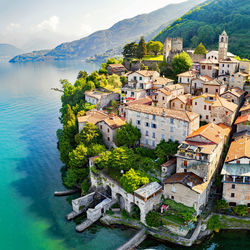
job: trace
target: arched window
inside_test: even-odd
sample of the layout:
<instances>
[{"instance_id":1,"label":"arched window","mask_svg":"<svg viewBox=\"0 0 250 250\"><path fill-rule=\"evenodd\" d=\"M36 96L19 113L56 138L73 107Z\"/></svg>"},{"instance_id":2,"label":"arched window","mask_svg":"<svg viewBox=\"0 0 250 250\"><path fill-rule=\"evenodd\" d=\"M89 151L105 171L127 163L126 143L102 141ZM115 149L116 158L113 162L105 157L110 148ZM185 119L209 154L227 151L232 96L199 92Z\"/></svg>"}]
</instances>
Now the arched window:
<instances>
[{"instance_id":1,"label":"arched window","mask_svg":"<svg viewBox=\"0 0 250 250\"><path fill-rule=\"evenodd\" d=\"M221 38L221 42L224 42L224 38L222 36Z\"/></svg>"}]
</instances>

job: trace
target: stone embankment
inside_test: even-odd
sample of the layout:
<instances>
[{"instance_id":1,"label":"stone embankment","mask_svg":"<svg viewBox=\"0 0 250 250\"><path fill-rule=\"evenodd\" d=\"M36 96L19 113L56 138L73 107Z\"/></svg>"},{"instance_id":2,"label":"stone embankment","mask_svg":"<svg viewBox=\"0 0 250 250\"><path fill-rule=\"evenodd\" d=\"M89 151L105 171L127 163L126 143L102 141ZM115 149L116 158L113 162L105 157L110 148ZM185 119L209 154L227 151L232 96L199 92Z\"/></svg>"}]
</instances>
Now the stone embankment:
<instances>
[{"instance_id":1,"label":"stone embankment","mask_svg":"<svg viewBox=\"0 0 250 250\"><path fill-rule=\"evenodd\" d=\"M54 196L66 196L74 194L80 192L80 190L78 189L75 189L71 190L60 191L56 191L54 192Z\"/></svg>"}]
</instances>

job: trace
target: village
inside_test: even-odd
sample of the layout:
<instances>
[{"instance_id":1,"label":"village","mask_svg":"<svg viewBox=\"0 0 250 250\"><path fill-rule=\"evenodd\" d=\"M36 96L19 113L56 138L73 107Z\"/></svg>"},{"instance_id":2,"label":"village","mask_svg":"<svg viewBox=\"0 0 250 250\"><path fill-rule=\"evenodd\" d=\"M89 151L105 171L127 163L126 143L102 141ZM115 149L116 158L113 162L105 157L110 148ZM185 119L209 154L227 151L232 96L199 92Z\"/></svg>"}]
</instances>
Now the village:
<instances>
[{"instance_id":1,"label":"village","mask_svg":"<svg viewBox=\"0 0 250 250\"><path fill-rule=\"evenodd\" d=\"M94 107L77 117L78 130L79 136L90 123L99 130L107 150L88 158L88 167L90 183L89 191L79 198L72 201L73 211L67 215L68 221L86 212L88 218L75 227L77 231L81 232L100 219L105 224L121 224L141 229L129 243L129 247L136 247L144 240L147 234L179 244L189 246L204 236L223 227L220 216L225 215L234 218L237 225L249 227L250 193L250 61L236 59L236 56L228 51L229 38L225 30L219 37L218 51L212 50L202 54L196 54L191 50L185 50L192 60L192 66L185 72L179 73L176 80L167 77L141 63L128 67L128 63L108 64L106 68L108 75L123 77L124 83L115 90L102 87L85 91L85 101ZM162 54L165 61L170 64L175 57L184 51L182 38L166 38ZM132 133L135 143L130 143ZM128 249L127 244L119 249ZM157 156L150 158L151 153Z\"/></svg>"}]
</instances>

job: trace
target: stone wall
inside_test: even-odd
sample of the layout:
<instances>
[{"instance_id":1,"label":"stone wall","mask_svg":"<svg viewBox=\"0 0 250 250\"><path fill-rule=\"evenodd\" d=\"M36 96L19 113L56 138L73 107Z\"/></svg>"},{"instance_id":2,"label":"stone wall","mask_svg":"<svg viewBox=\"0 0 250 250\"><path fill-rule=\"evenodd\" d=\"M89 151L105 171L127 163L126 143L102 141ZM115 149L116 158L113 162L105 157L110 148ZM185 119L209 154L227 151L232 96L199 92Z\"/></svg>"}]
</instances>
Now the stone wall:
<instances>
[{"instance_id":1,"label":"stone wall","mask_svg":"<svg viewBox=\"0 0 250 250\"><path fill-rule=\"evenodd\" d=\"M87 206L88 208L88 205L94 201L94 197L95 193L94 191L93 193L91 193L83 197L77 198L79 199L72 200L72 205L73 211L75 211L77 213L81 213Z\"/></svg>"},{"instance_id":2,"label":"stone wall","mask_svg":"<svg viewBox=\"0 0 250 250\"><path fill-rule=\"evenodd\" d=\"M142 60L140 64L140 61L135 61L131 62L125 59L124 62L125 67L129 70L134 71L140 70L141 68L141 64L143 64L148 67L151 68L152 68L155 63L158 63L159 64L163 62L164 61L160 61L146 60Z\"/></svg>"}]
</instances>

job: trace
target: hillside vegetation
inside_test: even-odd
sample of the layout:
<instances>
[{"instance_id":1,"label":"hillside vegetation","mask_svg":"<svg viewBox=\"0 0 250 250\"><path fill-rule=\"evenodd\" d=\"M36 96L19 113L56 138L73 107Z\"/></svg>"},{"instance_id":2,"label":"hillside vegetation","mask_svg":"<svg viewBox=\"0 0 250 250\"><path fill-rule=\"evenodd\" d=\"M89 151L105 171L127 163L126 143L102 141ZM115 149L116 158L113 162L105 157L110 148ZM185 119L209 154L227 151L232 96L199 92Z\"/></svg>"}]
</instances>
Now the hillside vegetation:
<instances>
[{"instance_id":1,"label":"hillside vegetation","mask_svg":"<svg viewBox=\"0 0 250 250\"><path fill-rule=\"evenodd\" d=\"M183 37L184 47L189 48L194 48L201 42L209 49L217 49L218 45L218 35L225 29L229 37L229 51L244 58L250 58L250 5L250 0L210 0L190 11L160 32L153 40L164 42L166 37Z\"/></svg>"}]
</instances>

